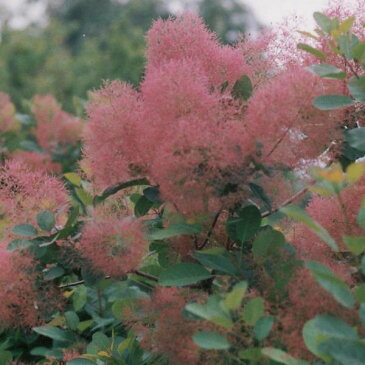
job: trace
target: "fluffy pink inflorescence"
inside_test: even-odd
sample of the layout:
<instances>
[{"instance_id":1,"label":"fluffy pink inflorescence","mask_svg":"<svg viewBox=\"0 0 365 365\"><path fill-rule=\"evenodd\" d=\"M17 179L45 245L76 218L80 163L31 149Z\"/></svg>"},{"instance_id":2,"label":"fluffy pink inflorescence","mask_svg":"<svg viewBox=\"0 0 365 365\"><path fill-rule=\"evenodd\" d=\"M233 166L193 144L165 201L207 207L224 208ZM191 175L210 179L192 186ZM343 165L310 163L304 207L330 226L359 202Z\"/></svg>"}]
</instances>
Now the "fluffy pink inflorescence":
<instances>
[{"instance_id":1,"label":"fluffy pink inflorescence","mask_svg":"<svg viewBox=\"0 0 365 365\"><path fill-rule=\"evenodd\" d=\"M173 364L179 365L188 364L199 364L199 349L192 339L193 334L199 329L200 323L195 321L190 321L184 318L182 312L187 302L188 292L183 289L158 287L154 292L150 298L140 300L141 313L135 314L126 313L125 322L130 323L133 330L141 340L141 346L147 350L154 354L165 354ZM133 325L133 316L137 316L135 323Z\"/></svg>"},{"instance_id":2,"label":"fluffy pink inflorescence","mask_svg":"<svg viewBox=\"0 0 365 365\"><path fill-rule=\"evenodd\" d=\"M247 184L251 180L253 158L263 164L288 167L297 167L316 157L326 149L332 140L340 135L339 126L343 119L343 111L324 112L314 108L312 102L315 97L328 93L341 93L343 84L337 80L324 80L298 65L291 63L280 65L264 56L276 35L267 32L255 42L252 38L239 43L236 47L220 45L214 35L207 30L200 18L192 14L186 14L175 19L158 20L148 34L147 63L145 77L138 92L127 85L117 82L107 84L104 89L94 94L94 98L88 109L90 121L85 134L85 156L84 165L89 171L99 189L120 182L140 177L147 177L150 183L158 185L163 198L174 206L177 211L187 215L211 212L221 208L228 208L249 194ZM253 80L254 88L253 95L248 102L234 97L234 85L245 74Z\"/></svg>"},{"instance_id":3,"label":"fluffy pink inflorescence","mask_svg":"<svg viewBox=\"0 0 365 365\"><path fill-rule=\"evenodd\" d=\"M128 273L138 268L148 248L148 243L145 238L141 221L132 219L128 217L122 217L115 215L104 216L101 211L97 211L91 221L87 223L82 232L82 237L78 245L81 251L83 256L90 260L92 264L97 270L113 277L122 277Z\"/></svg>"},{"instance_id":4,"label":"fluffy pink inflorescence","mask_svg":"<svg viewBox=\"0 0 365 365\"><path fill-rule=\"evenodd\" d=\"M311 104L314 98L321 95L335 93L342 88L341 82L333 81L326 83L319 77L300 67L290 67L279 74L257 90L249 101L245 121L252 138L263 146L261 160L266 163L279 164L291 167L299 166L305 160L316 158L340 132L336 127L342 121L343 111L325 112L317 109Z\"/></svg>"},{"instance_id":5,"label":"fluffy pink inflorescence","mask_svg":"<svg viewBox=\"0 0 365 365\"><path fill-rule=\"evenodd\" d=\"M15 225L20 224L32 224L36 227L36 215L43 210L51 211L55 216L57 224L63 224L69 205L69 199L63 183L57 179L41 171L32 171L25 165L17 161L8 161L0 170L0 211L4 215L3 219L5 223L0 232L0 237L6 237Z\"/></svg>"},{"instance_id":6,"label":"fluffy pink inflorescence","mask_svg":"<svg viewBox=\"0 0 365 365\"><path fill-rule=\"evenodd\" d=\"M346 322L355 324L357 321L357 316L356 312L346 309L333 298L333 296L321 287L306 269L300 269L291 280L288 289L288 300L287 307L281 311L278 317L282 327L280 331L280 338L284 343L291 355L310 360L314 360L314 356L308 351L303 339L302 330L305 323L317 315L324 314L329 314L341 318ZM346 268L334 260L330 261L326 259L326 266L336 273L336 275L346 281L351 285L352 283L351 279L346 271Z\"/></svg>"},{"instance_id":7,"label":"fluffy pink inflorescence","mask_svg":"<svg viewBox=\"0 0 365 365\"><path fill-rule=\"evenodd\" d=\"M37 125L34 131L40 146L45 150L51 153L57 152L56 150L64 148L68 145L76 144L81 138L83 126L81 120L68 113L64 112L58 105L53 96L49 95L36 95L33 99L32 108L32 112L36 120Z\"/></svg>"},{"instance_id":8,"label":"fluffy pink inflorescence","mask_svg":"<svg viewBox=\"0 0 365 365\"><path fill-rule=\"evenodd\" d=\"M30 327L35 326L41 322L41 314L45 307L43 299L40 295L40 291L36 287L36 282L37 274L34 269L35 263L33 259L23 251L11 252L6 251L4 245L0 245L0 285L1 289L0 294L0 321L1 327ZM50 302L47 300L47 306L51 306L55 304L56 300ZM47 299L54 297L54 295L47 295ZM43 294L48 293L45 290Z\"/></svg>"},{"instance_id":9,"label":"fluffy pink inflorescence","mask_svg":"<svg viewBox=\"0 0 365 365\"><path fill-rule=\"evenodd\" d=\"M2 92L0 92L0 134L3 133L16 129L17 127L15 119L15 108L11 101L9 96L6 94Z\"/></svg>"},{"instance_id":10,"label":"fluffy pink inflorescence","mask_svg":"<svg viewBox=\"0 0 365 365\"><path fill-rule=\"evenodd\" d=\"M47 154L35 152L31 152L18 150L11 154L11 158L18 161L27 166L30 170L35 172L38 171L44 171L50 174L56 174L61 173L62 168L60 164L56 162L53 162L51 156Z\"/></svg>"},{"instance_id":11,"label":"fluffy pink inflorescence","mask_svg":"<svg viewBox=\"0 0 365 365\"><path fill-rule=\"evenodd\" d=\"M146 168L145 163L140 157L138 138L141 121L141 104L138 94L130 85L116 81L106 84L104 88L93 94L92 101L88 108L89 121L84 135L85 145L84 154L86 158L84 164L94 177L98 186L104 187L114 183L138 177L144 173ZM148 125L144 128L149 128Z\"/></svg>"},{"instance_id":12,"label":"fluffy pink inflorescence","mask_svg":"<svg viewBox=\"0 0 365 365\"><path fill-rule=\"evenodd\" d=\"M205 73L209 78L209 82L213 85L218 86L227 81L232 84L249 70L240 49L229 46L222 46L217 40L216 35L208 30L199 16L191 13L187 13L175 19L170 18L166 21L161 19L156 21L148 33L147 37L148 45L147 56L148 60L147 69L147 73L153 68L157 68L169 61L173 60L190 59L203 68Z\"/></svg>"},{"instance_id":13,"label":"fluffy pink inflorescence","mask_svg":"<svg viewBox=\"0 0 365 365\"><path fill-rule=\"evenodd\" d=\"M235 101L231 100L232 105L224 102L228 95L210 91L210 84L202 69L191 60L171 60L158 68L150 70L141 88L144 102L145 121L148 117L150 129L140 133L144 148L145 158L151 160L150 173L152 180L159 185L164 199L172 201L182 213L204 211L215 206L214 190L224 185L223 172L228 176L230 172L243 170L245 163L245 159L254 148L247 139L241 117L237 114Z\"/></svg>"}]
</instances>

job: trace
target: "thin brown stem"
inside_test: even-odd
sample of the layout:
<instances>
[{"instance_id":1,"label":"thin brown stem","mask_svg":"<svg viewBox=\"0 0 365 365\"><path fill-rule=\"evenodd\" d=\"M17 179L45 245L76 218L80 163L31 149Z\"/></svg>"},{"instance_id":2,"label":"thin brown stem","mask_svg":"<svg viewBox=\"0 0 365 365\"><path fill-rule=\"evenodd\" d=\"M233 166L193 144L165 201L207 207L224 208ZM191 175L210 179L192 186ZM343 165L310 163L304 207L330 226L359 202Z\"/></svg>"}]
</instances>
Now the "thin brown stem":
<instances>
[{"instance_id":1,"label":"thin brown stem","mask_svg":"<svg viewBox=\"0 0 365 365\"><path fill-rule=\"evenodd\" d=\"M289 128L288 127L284 133L274 145L271 150L270 150L266 156L267 157L269 157L278 147L284 139L289 131L291 129Z\"/></svg>"},{"instance_id":2,"label":"thin brown stem","mask_svg":"<svg viewBox=\"0 0 365 365\"><path fill-rule=\"evenodd\" d=\"M282 208L290 204L296 200L298 198L304 195L308 190L308 186L306 186L295 194L287 199L274 209L270 211L265 211L267 212L262 213L261 217L263 218L269 216L269 215L278 211Z\"/></svg>"},{"instance_id":3,"label":"thin brown stem","mask_svg":"<svg viewBox=\"0 0 365 365\"><path fill-rule=\"evenodd\" d=\"M343 215L346 227L349 235L353 234L352 233L352 231L350 221L347 213L346 208L341 196L340 191L336 196L341 210Z\"/></svg>"},{"instance_id":4,"label":"thin brown stem","mask_svg":"<svg viewBox=\"0 0 365 365\"><path fill-rule=\"evenodd\" d=\"M348 66L355 77L358 79L360 78L358 73L357 72L353 67L351 63L349 62L348 61L345 56L343 56L345 64L345 66Z\"/></svg>"},{"instance_id":5,"label":"thin brown stem","mask_svg":"<svg viewBox=\"0 0 365 365\"><path fill-rule=\"evenodd\" d=\"M210 238L214 231L216 225L218 221L219 217L222 212L222 210L219 210L214 217L212 224L209 230L205 239L201 245L196 247L198 250L202 250L209 242Z\"/></svg>"}]
</instances>

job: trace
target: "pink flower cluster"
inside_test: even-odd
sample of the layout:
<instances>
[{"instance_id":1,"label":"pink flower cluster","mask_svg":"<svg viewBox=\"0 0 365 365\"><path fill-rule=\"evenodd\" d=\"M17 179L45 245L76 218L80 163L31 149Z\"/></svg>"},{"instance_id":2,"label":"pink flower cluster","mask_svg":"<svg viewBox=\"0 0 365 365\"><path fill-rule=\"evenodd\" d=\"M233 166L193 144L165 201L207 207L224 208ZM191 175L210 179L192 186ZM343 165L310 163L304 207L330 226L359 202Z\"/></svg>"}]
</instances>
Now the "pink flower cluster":
<instances>
[{"instance_id":1,"label":"pink flower cluster","mask_svg":"<svg viewBox=\"0 0 365 365\"><path fill-rule=\"evenodd\" d=\"M6 248L13 239L20 238L10 231L18 224L32 224L36 227L36 214L43 210L51 211L55 216L58 224L64 223L69 203L66 191L62 183L55 178L49 176L43 172L33 172L18 161L9 161L0 169L0 211L1 215L0 224L0 285L2 289L0 295L0 322L2 327L34 326L38 324L41 319L41 315L51 307L57 307L58 297L53 287L49 285L39 287L38 273L36 269L38 263L26 249L9 252ZM47 301L43 301L46 296Z\"/></svg>"},{"instance_id":2,"label":"pink flower cluster","mask_svg":"<svg viewBox=\"0 0 365 365\"><path fill-rule=\"evenodd\" d=\"M0 169L0 210L4 217L6 223L4 228L0 232L0 237L6 237L15 225L26 223L36 225L36 215L43 210L48 210L54 214L58 224L64 223L69 205L69 199L65 188L62 182L55 178L47 175L41 171L32 171L25 165L18 161L9 161Z\"/></svg>"},{"instance_id":3,"label":"pink flower cluster","mask_svg":"<svg viewBox=\"0 0 365 365\"><path fill-rule=\"evenodd\" d=\"M10 154L11 159L18 161L22 164L26 165L30 170L35 172L41 170L46 172L50 174L56 174L61 173L61 166L59 163L52 161L52 157L48 154L36 152L32 152L20 150L17 150Z\"/></svg>"},{"instance_id":4,"label":"pink flower cluster","mask_svg":"<svg viewBox=\"0 0 365 365\"><path fill-rule=\"evenodd\" d=\"M132 314L127 312L123 321L129 323L134 332L141 338L141 346L153 354L165 354L173 364L179 365L188 364L200 364L199 359L199 349L192 339L193 334L198 330L201 323L189 320L184 318L182 312L188 300L189 294L187 290L175 288L165 288L161 287L155 289L151 297L147 299L143 299L139 301L140 310Z\"/></svg>"},{"instance_id":5,"label":"pink flower cluster","mask_svg":"<svg viewBox=\"0 0 365 365\"><path fill-rule=\"evenodd\" d=\"M32 112L36 120L37 125L34 130L34 133L40 146L46 151L50 153L57 152L69 144L76 144L80 139L83 127L81 120L66 112L65 112L58 106L56 101L52 95L36 95L33 99L32 108Z\"/></svg>"},{"instance_id":6,"label":"pink flower cluster","mask_svg":"<svg viewBox=\"0 0 365 365\"><path fill-rule=\"evenodd\" d=\"M252 169L251 160L257 160L261 163L289 167L299 166L304 161L318 156L338 134L336 127L344 114L322 112L312 107L312 100L319 95L338 91L342 83L338 81L327 82L297 66L292 65L274 70L274 77L268 70L275 63L264 58L272 39L272 35L247 40L233 47L220 45L214 34L208 31L199 17L192 14L186 14L175 19L159 20L154 24L147 37L148 44L146 72L138 93L128 85L117 82L107 83L103 89L94 94L88 110L89 121L85 134L85 159L83 163L100 189L112 184L142 176L159 186L163 198L171 203L181 213L190 214L214 211L248 195L247 183L251 180ZM253 95L248 102L235 97L237 82L244 75L252 79L254 87ZM227 186L233 187L228 195Z\"/></svg>"},{"instance_id":7,"label":"pink flower cluster","mask_svg":"<svg viewBox=\"0 0 365 365\"><path fill-rule=\"evenodd\" d=\"M263 145L261 159L265 163L290 167L297 167L306 160L316 158L329 144L335 138L340 136L340 131L337 127L342 119L342 111L328 112L321 111L312 105L312 101L318 96L324 94L341 93L342 87L341 81L324 81L300 66L291 66L268 81L254 93L248 104L245 121L251 137Z\"/></svg>"},{"instance_id":8,"label":"pink flower cluster","mask_svg":"<svg viewBox=\"0 0 365 365\"><path fill-rule=\"evenodd\" d=\"M143 232L143 228L139 220L134 220L129 217L121 217L115 214L106 216L100 210L95 212L93 218L84 228L82 232L82 237L78 245L81 251L83 256L90 260L94 268L107 275L114 277L123 277L129 272L137 269L146 253L148 245Z\"/></svg>"}]
</instances>

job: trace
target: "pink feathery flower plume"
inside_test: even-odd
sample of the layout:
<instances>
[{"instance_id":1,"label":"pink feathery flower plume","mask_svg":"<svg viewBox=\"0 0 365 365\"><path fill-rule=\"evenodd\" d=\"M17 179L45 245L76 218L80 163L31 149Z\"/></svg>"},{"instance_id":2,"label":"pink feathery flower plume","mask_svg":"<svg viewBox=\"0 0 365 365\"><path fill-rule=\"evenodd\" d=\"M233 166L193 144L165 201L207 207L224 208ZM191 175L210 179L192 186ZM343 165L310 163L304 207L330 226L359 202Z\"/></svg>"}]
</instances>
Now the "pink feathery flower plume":
<instances>
[{"instance_id":1,"label":"pink feathery flower plume","mask_svg":"<svg viewBox=\"0 0 365 365\"><path fill-rule=\"evenodd\" d=\"M62 110L58 105L53 96L49 95L37 95L33 98L32 105L32 112L37 124L34 130L38 142L41 147L49 153L53 153L63 149L69 145L75 144L80 141L83 128L83 124L80 119Z\"/></svg>"},{"instance_id":2,"label":"pink feathery flower plume","mask_svg":"<svg viewBox=\"0 0 365 365\"><path fill-rule=\"evenodd\" d=\"M77 247L81 250L83 256L90 260L91 264L99 271L107 275L114 277L123 277L129 272L137 269L146 253L149 246L144 234L142 225L140 220L133 219L129 217L121 217L116 214L105 216L100 209L95 212L92 220L86 224L82 232L82 237Z\"/></svg>"}]
</instances>

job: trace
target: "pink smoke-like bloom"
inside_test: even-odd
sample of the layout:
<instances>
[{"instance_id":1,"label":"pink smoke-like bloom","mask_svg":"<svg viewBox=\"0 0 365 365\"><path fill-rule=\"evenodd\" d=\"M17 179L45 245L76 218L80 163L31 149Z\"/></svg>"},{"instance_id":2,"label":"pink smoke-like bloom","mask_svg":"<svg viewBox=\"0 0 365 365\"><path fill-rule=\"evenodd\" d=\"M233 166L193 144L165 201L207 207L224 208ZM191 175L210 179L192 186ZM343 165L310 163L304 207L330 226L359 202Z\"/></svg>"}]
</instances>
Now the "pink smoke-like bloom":
<instances>
[{"instance_id":1,"label":"pink smoke-like bloom","mask_svg":"<svg viewBox=\"0 0 365 365\"><path fill-rule=\"evenodd\" d=\"M190 364L199 364L199 349L192 339L193 334L198 330L201 325L200 322L190 321L184 318L182 312L187 303L188 291L183 289L159 287L155 289L151 297L147 299L143 299L139 301L140 309L137 313L126 313L123 319L126 323L130 323L132 329L141 339L141 346L148 351L154 354L165 354L169 358L171 362L177 365ZM135 323L132 322L135 317Z\"/></svg>"},{"instance_id":2,"label":"pink smoke-like bloom","mask_svg":"<svg viewBox=\"0 0 365 365\"><path fill-rule=\"evenodd\" d=\"M18 224L31 224L36 226L36 215L43 210L47 210L53 213L56 219L57 224L63 224L69 205L69 199L64 184L59 180L41 171L32 171L25 165L15 160L10 160L0 170L0 208L5 220L5 228L0 232L0 236L4 237L8 236L13 227Z\"/></svg>"},{"instance_id":3,"label":"pink smoke-like bloom","mask_svg":"<svg viewBox=\"0 0 365 365\"><path fill-rule=\"evenodd\" d=\"M61 309L62 301L53 286L38 288L36 285L38 273L35 271L36 263L32 257L24 251L8 252L2 243L0 245L0 284L1 288L0 295L0 323L3 328L33 327L42 323L42 316L46 313L56 308Z\"/></svg>"},{"instance_id":4,"label":"pink smoke-like bloom","mask_svg":"<svg viewBox=\"0 0 365 365\"><path fill-rule=\"evenodd\" d=\"M140 177L146 168L145 163L140 157L139 147L139 126L141 123L141 107L138 94L131 86L115 81L105 85L105 88L93 94L92 101L88 108L88 112L90 120L87 126L84 137L85 146L84 153L87 161L83 163L92 173L97 181L97 185L105 186L132 178Z\"/></svg>"},{"instance_id":5,"label":"pink smoke-like bloom","mask_svg":"<svg viewBox=\"0 0 365 365\"><path fill-rule=\"evenodd\" d=\"M344 116L344 111L323 112L315 108L311 103L317 96L343 92L343 82L338 80L324 80L304 69L307 61L304 56L295 62L281 63L279 54L270 60L273 42L284 40L286 32L284 26L280 36L271 31L254 40L250 37L233 47L220 45L215 35L208 31L200 18L189 13L180 17L156 21L147 37L148 44L146 72L139 91L134 90L128 85L117 82L107 84L104 89L96 93L88 109L89 121L85 134L84 166L99 190L116 183L140 177L147 177L151 184L159 185L162 197L180 213L191 215L215 211L221 208L228 208L249 195L248 183L252 180L252 161L287 168L301 167L319 156L333 140L341 137L340 129ZM253 94L248 102L234 97L236 83L244 74L253 80Z\"/></svg>"},{"instance_id":6,"label":"pink smoke-like bloom","mask_svg":"<svg viewBox=\"0 0 365 365\"><path fill-rule=\"evenodd\" d=\"M191 13L186 13L185 15L177 18L170 18L166 21L161 19L156 21L150 30L147 35L148 48L147 53L148 64L147 65L147 73L154 68L158 68L167 62L173 60L190 59L203 68L205 73L209 78L209 82L213 85L218 86L226 81L232 84L249 70L240 50L230 46L222 46L218 41L215 34L208 30L199 16Z\"/></svg>"},{"instance_id":7,"label":"pink smoke-like bloom","mask_svg":"<svg viewBox=\"0 0 365 365\"><path fill-rule=\"evenodd\" d=\"M96 212L92 220L86 224L82 232L82 237L78 245L83 256L90 260L93 266L99 271L113 277L123 277L129 272L137 269L148 249L148 243L146 240L140 220L133 220L128 217L112 216L110 215L106 217L100 212Z\"/></svg>"},{"instance_id":8,"label":"pink smoke-like bloom","mask_svg":"<svg viewBox=\"0 0 365 365\"><path fill-rule=\"evenodd\" d=\"M66 148L64 146L75 144L80 141L83 127L81 120L70 114L61 110L53 96L49 95L37 95L33 98L32 107L32 112L36 120L37 124L34 130L34 133L40 146L49 153L53 153L60 149Z\"/></svg>"},{"instance_id":9,"label":"pink smoke-like bloom","mask_svg":"<svg viewBox=\"0 0 365 365\"><path fill-rule=\"evenodd\" d=\"M44 171L50 174L60 174L62 169L60 164L56 162L53 162L51 156L47 154L35 152L31 152L18 150L11 154L11 159L18 161L27 166L30 170L34 172L39 171Z\"/></svg>"},{"instance_id":10,"label":"pink smoke-like bloom","mask_svg":"<svg viewBox=\"0 0 365 365\"><path fill-rule=\"evenodd\" d=\"M325 82L319 77L300 67L291 67L282 72L259 88L249 101L245 121L252 138L262 145L262 161L266 163L280 164L295 168L306 160L318 157L335 137L339 137L340 132L337 127L343 119L343 111L326 112L313 107L312 102L315 97L325 94L337 93L342 87L342 83L337 81Z\"/></svg>"}]
</instances>

